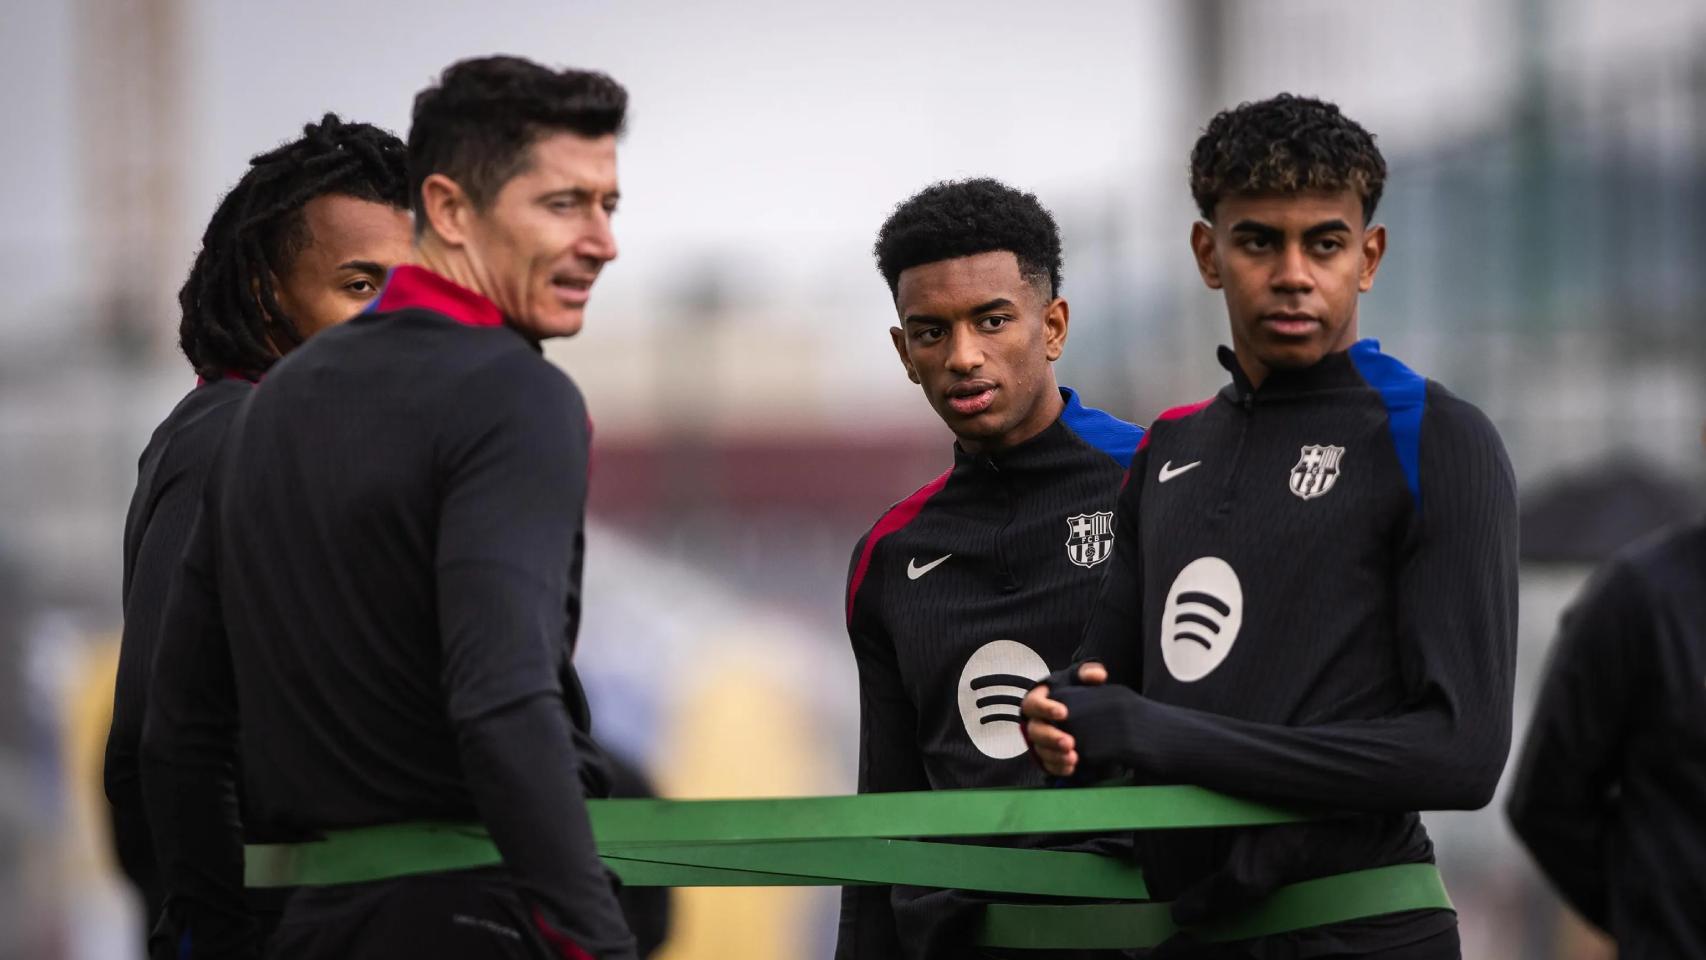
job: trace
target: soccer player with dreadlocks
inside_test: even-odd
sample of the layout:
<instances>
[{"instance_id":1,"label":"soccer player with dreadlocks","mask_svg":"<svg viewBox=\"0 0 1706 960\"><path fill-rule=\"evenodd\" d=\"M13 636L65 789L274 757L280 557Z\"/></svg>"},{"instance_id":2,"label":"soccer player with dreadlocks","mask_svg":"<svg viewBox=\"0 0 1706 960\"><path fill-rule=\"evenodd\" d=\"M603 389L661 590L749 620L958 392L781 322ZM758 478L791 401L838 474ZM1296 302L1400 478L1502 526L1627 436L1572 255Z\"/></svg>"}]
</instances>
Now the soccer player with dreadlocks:
<instances>
[{"instance_id":1,"label":"soccer player with dreadlocks","mask_svg":"<svg viewBox=\"0 0 1706 960\"><path fill-rule=\"evenodd\" d=\"M200 381L155 430L143 453L124 535L123 598L125 619L104 775L119 863L142 894L149 924L158 917L161 900L153 846L143 812L138 756L151 669L169 583L187 541L204 478L225 427L250 388L283 355L321 329L350 318L377 295L388 269L407 257L409 238L404 144L389 132L329 115L306 127L301 138L253 158L246 173L217 206L181 296L180 345Z\"/></svg>"},{"instance_id":2,"label":"soccer player with dreadlocks","mask_svg":"<svg viewBox=\"0 0 1706 960\"><path fill-rule=\"evenodd\" d=\"M1223 112L1212 120L1191 154L1191 187L1202 215L1190 237L1202 280L1224 294L1233 346L1219 355L1232 381L1209 400L1163 413L1144 438L1119 501L1114 557L1078 657L1088 662L1050 675L1023 702L1028 734L1047 770L1058 775L1094 776L1125 770L1144 783L1182 783L1336 814L1330 818L1274 827L1138 833L1137 843L1150 888L1185 928L1248 904L1280 885L1368 868L1433 861L1433 850L1417 810L1479 808L1490 800L1509 751L1515 642L1517 541L1514 480L1499 437L1482 412L1358 336L1358 295L1370 289L1386 245L1386 229L1371 222L1387 170L1371 135L1329 103L1284 95ZM1218 946L1193 945L1188 933L1169 944L1179 955L1213 957L1370 957L1432 960L1459 956L1455 916L1444 909L1417 909Z\"/></svg>"},{"instance_id":3,"label":"soccer player with dreadlocks","mask_svg":"<svg viewBox=\"0 0 1706 960\"><path fill-rule=\"evenodd\" d=\"M611 222L619 201L615 146L627 112L627 91L607 75L498 56L459 61L416 98L407 154L416 233L409 263L393 270L370 310L299 347L245 400L226 433L166 613L143 739L144 791L181 958L253 955L244 895L246 826L265 824L268 842L290 847L286 865L325 861L311 852L369 837L361 876L347 881L287 869L282 882L298 886L267 949L293 959L485 957L633 960L636 948L594 844L584 798L609 794L611 777L590 735L590 712L572 660L579 624L590 431L585 403L575 383L542 355L541 341L579 332L594 283L618 252ZM448 821L460 837L489 836L487 868L431 859Z\"/></svg>"}]
</instances>

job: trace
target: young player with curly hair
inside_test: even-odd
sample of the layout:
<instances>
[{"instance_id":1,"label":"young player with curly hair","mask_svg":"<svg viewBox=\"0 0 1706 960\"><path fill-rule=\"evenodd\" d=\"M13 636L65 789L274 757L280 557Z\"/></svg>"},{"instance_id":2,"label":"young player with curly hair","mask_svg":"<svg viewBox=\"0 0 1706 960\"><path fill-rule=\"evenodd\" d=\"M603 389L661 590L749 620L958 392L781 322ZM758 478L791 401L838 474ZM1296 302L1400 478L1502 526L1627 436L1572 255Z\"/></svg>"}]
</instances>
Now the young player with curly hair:
<instances>
[{"instance_id":1,"label":"young player with curly hair","mask_svg":"<svg viewBox=\"0 0 1706 960\"><path fill-rule=\"evenodd\" d=\"M1371 222L1387 171L1372 136L1328 102L1286 95L1224 111L1212 120L1191 154L1191 186L1202 216L1190 239L1202 280L1224 294L1233 345L1219 352L1232 381L1207 401L1165 412L1147 433L1119 502L1114 557L1075 665L1034 688L1023 703L1028 733L1046 770L1078 778L1124 771L1144 783L1183 783L1332 814L1326 819L1274 827L1140 833L1136 844L1151 889L1186 927L1245 906L1283 884L1373 867L1432 861L1434 851L1417 811L1480 808L1491 799L1509 749L1515 640L1517 536L1514 481L1500 439L1482 412L1358 337L1358 297L1371 288L1386 245L1386 229ZM1171 946L1186 956L1443 958L1459 956L1455 916L1435 908L1402 912L1215 946L1191 946L1188 932Z\"/></svg>"},{"instance_id":2,"label":"young player with curly hair","mask_svg":"<svg viewBox=\"0 0 1706 960\"><path fill-rule=\"evenodd\" d=\"M1057 225L1035 197L987 178L935 184L900 205L881 228L874 253L893 297L900 324L889 331L902 367L956 437L951 468L885 513L853 550L846 597L848 630L860 674L860 792L1038 785L1044 777L1026 757L1017 704L1029 684L1069 662L1113 546L1112 511L1122 477L1143 430L1083 404L1075 392L1057 386L1053 368L1067 340L1069 307L1060 295L1061 255ZM844 891L839 958L968 957L979 899L953 891L853 886Z\"/></svg>"}]
</instances>

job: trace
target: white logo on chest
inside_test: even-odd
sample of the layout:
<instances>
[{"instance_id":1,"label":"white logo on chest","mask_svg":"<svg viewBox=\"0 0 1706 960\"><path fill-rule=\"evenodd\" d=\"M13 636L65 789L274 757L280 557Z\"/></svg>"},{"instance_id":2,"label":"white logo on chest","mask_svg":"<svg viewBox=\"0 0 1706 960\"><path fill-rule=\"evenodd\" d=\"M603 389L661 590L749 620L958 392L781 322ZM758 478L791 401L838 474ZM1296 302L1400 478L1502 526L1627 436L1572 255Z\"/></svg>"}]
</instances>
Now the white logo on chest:
<instances>
[{"instance_id":1,"label":"white logo on chest","mask_svg":"<svg viewBox=\"0 0 1706 960\"><path fill-rule=\"evenodd\" d=\"M1049 674L1049 668L1041 656L1024 644L1009 640L996 640L981 646L968 660L959 678L957 700L961 716L968 736L981 753L995 759L1009 759L1025 753L1028 747L1020 730L1020 705L1031 684Z\"/></svg>"},{"instance_id":2,"label":"white logo on chest","mask_svg":"<svg viewBox=\"0 0 1706 960\"><path fill-rule=\"evenodd\" d=\"M1111 556L1114 539L1114 514L1110 512L1098 512L1093 514L1081 514L1067 518L1069 534L1066 544L1067 556L1072 563L1089 569Z\"/></svg>"},{"instance_id":3,"label":"white logo on chest","mask_svg":"<svg viewBox=\"0 0 1706 960\"><path fill-rule=\"evenodd\" d=\"M951 553L919 566L915 557L909 559L906 572L909 580L916 580L928 573L947 560L953 555Z\"/></svg>"},{"instance_id":4,"label":"white logo on chest","mask_svg":"<svg viewBox=\"0 0 1706 960\"><path fill-rule=\"evenodd\" d=\"M1307 500L1325 495L1333 488L1340 473L1340 463L1345 451L1344 447L1328 445L1303 445L1301 449L1300 460L1291 470L1289 476L1290 491L1303 500Z\"/></svg>"},{"instance_id":5,"label":"white logo on chest","mask_svg":"<svg viewBox=\"0 0 1706 960\"><path fill-rule=\"evenodd\" d=\"M1202 557L1185 566L1172 584L1162 613L1160 642L1164 663L1174 678L1182 682L1194 682L1208 675L1225 660L1236 640L1241 626L1243 597L1238 575L1228 563L1218 557Z\"/></svg>"},{"instance_id":6,"label":"white logo on chest","mask_svg":"<svg viewBox=\"0 0 1706 960\"><path fill-rule=\"evenodd\" d=\"M1165 483L1193 469L1201 464L1200 460L1185 464L1177 468L1173 468L1170 459L1162 465L1157 477L1158 483Z\"/></svg>"}]
</instances>

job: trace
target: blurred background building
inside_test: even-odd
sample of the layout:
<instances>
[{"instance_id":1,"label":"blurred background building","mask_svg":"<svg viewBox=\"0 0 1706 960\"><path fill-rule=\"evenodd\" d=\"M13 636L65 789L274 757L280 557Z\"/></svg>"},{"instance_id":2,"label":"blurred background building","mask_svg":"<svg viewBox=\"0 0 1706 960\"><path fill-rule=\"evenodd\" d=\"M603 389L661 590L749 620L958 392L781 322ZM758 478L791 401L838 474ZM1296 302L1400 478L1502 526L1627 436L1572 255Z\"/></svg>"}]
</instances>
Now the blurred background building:
<instances>
[{"instance_id":1,"label":"blurred background building","mask_svg":"<svg viewBox=\"0 0 1706 960\"><path fill-rule=\"evenodd\" d=\"M1485 409L1502 431L1522 484L1524 545L1519 726L1561 607L1605 553L1649 528L1699 511L1706 488L1706 8L1696 0L1449 0L1348 6L1328 0L1159 0L828 4L749 0L712 4L520 0L500 5L169 0L25 0L8 6L0 36L1 118L8 146L0 160L0 540L0 957L133 957L135 908L109 866L97 777L117 632L122 515L146 435L194 379L175 347L175 297L208 214L247 160L329 110L405 133L412 94L455 58L500 51L608 71L630 87L634 110L622 153L621 257L601 279L585 334L550 351L582 384L598 426L583 659L602 733L677 797L848 792L854 783L855 677L840 621L848 552L879 511L944 468L951 440L892 358L892 304L868 254L875 230L893 204L935 179L990 174L1037 193L1061 221L1074 326L1060 376L1095 404L1137 422L1216 389L1225 315L1190 264L1186 157L1197 132L1216 109L1286 90L1330 98L1378 135L1392 170L1379 218L1391 229L1390 253L1361 314L1364 334ZM1508 834L1496 805L1474 814L1429 815L1473 957L1592 957L1602 948L1566 917ZM694 891L681 897L669 958L828 956L835 912L832 890Z\"/></svg>"}]
</instances>

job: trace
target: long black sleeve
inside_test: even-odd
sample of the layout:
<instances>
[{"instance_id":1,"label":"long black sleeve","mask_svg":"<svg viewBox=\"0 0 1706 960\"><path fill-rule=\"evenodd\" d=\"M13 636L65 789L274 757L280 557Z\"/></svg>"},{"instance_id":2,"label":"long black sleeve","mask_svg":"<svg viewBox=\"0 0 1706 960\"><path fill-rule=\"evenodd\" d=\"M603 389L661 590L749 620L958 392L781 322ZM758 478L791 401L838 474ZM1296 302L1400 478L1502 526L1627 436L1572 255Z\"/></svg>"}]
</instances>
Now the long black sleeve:
<instances>
[{"instance_id":1,"label":"long black sleeve","mask_svg":"<svg viewBox=\"0 0 1706 960\"><path fill-rule=\"evenodd\" d=\"M216 570L217 512L212 481L181 566L170 591L150 687L142 745L142 784L165 892L169 926L180 939L179 955L199 960L256 955L243 887L243 834L237 794L238 756L238 713L230 652L222 619Z\"/></svg>"},{"instance_id":2,"label":"long black sleeve","mask_svg":"<svg viewBox=\"0 0 1706 960\"><path fill-rule=\"evenodd\" d=\"M137 496L153 495L152 509L146 517L132 520L144 528L127 532L126 540L136 537L136 555L126 558L132 571L125 594L125 621L117 668L111 726L106 745L103 778L111 813L114 845L123 871L143 893L147 922L156 920L162 897L153 842L146 818L142 792L140 755L149 686L170 586L183 557L199 505L203 471L174 470L171 476L157 478L157 490L138 489Z\"/></svg>"},{"instance_id":3,"label":"long black sleeve","mask_svg":"<svg viewBox=\"0 0 1706 960\"><path fill-rule=\"evenodd\" d=\"M200 506L202 488L227 422L251 387L247 382L222 381L199 386L182 400L158 428L140 458L137 483L127 515L124 537L123 631L115 680L112 718L104 757L103 782L110 809L114 846L121 868L143 894L147 923L157 920L163 895L142 792L140 755L148 692L170 587L180 565Z\"/></svg>"},{"instance_id":4,"label":"long black sleeve","mask_svg":"<svg viewBox=\"0 0 1706 960\"><path fill-rule=\"evenodd\" d=\"M572 736L561 699L547 695L530 699L458 727L458 742L468 780L484 823L526 898L536 908L535 920L549 943L565 938L598 958L630 958L637 955L608 877L601 866L584 805L563 803L559 797L579 797L581 788L575 755L565 748Z\"/></svg>"},{"instance_id":5,"label":"long black sleeve","mask_svg":"<svg viewBox=\"0 0 1706 960\"><path fill-rule=\"evenodd\" d=\"M859 674L860 730L858 792L865 793L930 790L920 750L917 710L903 687L894 646L876 619L855 606L850 614L849 633ZM843 887L836 960L881 960L902 955L889 886L853 886ZM856 562L864 547L863 539L853 554Z\"/></svg>"},{"instance_id":6,"label":"long black sleeve","mask_svg":"<svg viewBox=\"0 0 1706 960\"><path fill-rule=\"evenodd\" d=\"M1515 638L1517 541L1514 479L1495 430L1478 412L1463 405L1448 419L1433 415L1421 428L1420 505L1394 571L1397 595L1396 628L1404 703L1387 716L1300 726L1252 722L1148 700L1126 687L1070 688L1061 692L1071 716L1066 722L1086 763L1117 761L1129 764L1149 781L1188 783L1273 801L1370 812L1479 808L1490 800L1509 750ZM1141 621L1101 622L1092 629L1112 639L1141 636Z\"/></svg>"},{"instance_id":7,"label":"long black sleeve","mask_svg":"<svg viewBox=\"0 0 1706 960\"><path fill-rule=\"evenodd\" d=\"M1630 734L1630 698L1638 690L1644 652L1651 648L1650 627L1654 605L1643 593L1638 579L1626 567L1611 566L1564 616L1550 660L1506 808L1511 824L1564 899L1584 918L1604 928L1608 923L1608 882L1607 842L1617 810L1616 796L1623 750Z\"/></svg>"},{"instance_id":8,"label":"long black sleeve","mask_svg":"<svg viewBox=\"0 0 1706 960\"><path fill-rule=\"evenodd\" d=\"M462 763L477 807L509 869L534 907L548 941L566 940L599 958L631 958L635 951L609 879L597 857L586 810L560 672L569 654L576 545L583 532L589 434L584 408L572 384L548 368L499 391L490 405L448 425L446 476L438 521L437 581L443 685Z\"/></svg>"}]
</instances>

